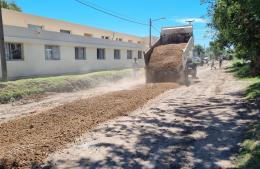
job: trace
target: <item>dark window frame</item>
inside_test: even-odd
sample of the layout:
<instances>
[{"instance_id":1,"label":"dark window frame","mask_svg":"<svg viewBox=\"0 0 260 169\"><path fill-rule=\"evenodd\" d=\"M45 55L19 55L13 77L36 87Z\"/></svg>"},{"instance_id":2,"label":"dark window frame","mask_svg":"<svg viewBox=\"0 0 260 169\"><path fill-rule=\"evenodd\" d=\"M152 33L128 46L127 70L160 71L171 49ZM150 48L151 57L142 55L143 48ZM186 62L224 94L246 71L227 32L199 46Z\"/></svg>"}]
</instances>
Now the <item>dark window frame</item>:
<instances>
[{"instance_id":1,"label":"dark window frame","mask_svg":"<svg viewBox=\"0 0 260 169\"><path fill-rule=\"evenodd\" d=\"M106 53L105 48L97 48L97 60L105 60L106 58ZM103 56L101 56L102 53ZM99 52L102 51L101 53Z\"/></svg>"},{"instance_id":2,"label":"dark window frame","mask_svg":"<svg viewBox=\"0 0 260 169\"><path fill-rule=\"evenodd\" d=\"M121 50L119 49L114 49L114 60L120 60L121 58ZM118 52L118 53L117 54L117 52Z\"/></svg>"},{"instance_id":3,"label":"dark window frame","mask_svg":"<svg viewBox=\"0 0 260 169\"><path fill-rule=\"evenodd\" d=\"M127 50L127 59L131 60L132 58L133 60L133 51L131 50Z\"/></svg>"},{"instance_id":4,"label":"dark window frame","mask_svg":"<svg viewBox=\"0 0 260 169\"><path fill-rule=\"evenodd\" d=\"M5 48L6 60L9 61L23 61L24 59L24 54L23 43L15 42L5 42ZM17 48L17 45L20 45L20 57L18 58L15 57L15 53L14 53L15 51L12 52L11 50L13 50L12 48ZM14 49L16 50L18 49ZM12 45L14 46L11 46Z\"/></svg>"},{"instance_id":5,"label":"dark window frame","mask_svg":"<svg viewBox=\"0 0 260 169\"><path fill-rule=\"evenodd\" d=\"M71 34L71 30L60 29L60 33L69 34Z\"/></svg>"},{"instance_id":6,"label":"dark window frame","mask_svg":"<svg viewBox=\"0 0 260 169\"><path fill-rule=\"evenodd\" d=\"M77 46L75 48L75 60L86 60L86 48L85 47ZM79 49L83 49L83 57L79 56L80 52L79 54Z\"/></svg>"},{"instance_id":7,"label":"dark window frame","mask_svg":"<svg viewBox=\"0 0 260 169\"><path fill-rule=\"evenodd\" d=\"M110 37L108 36L101 36L101 39L108 40L110 40Z\"/></svg>"},{"instance_id":8,"label":"dark window frame","mask_svg":"<svg viewBox=\"0 0 260 169\"><path fill-rule=\"evenodd\" d=\"M143 59L143 51L140 51L139 49L138 54L138 59Z\"/></svg>"},{"instance_id":9,"label":"dark window frame","mask_svg":"<svg viewBox=\"0 0 260 169\"><path fill-rule=\"evenodd\" d=\"M28 24L28 28L32 30L38 31L38 29L40 30L43 30L43 26L41 25ZM37 28L39 28L37 29Z\"/></svg>"},{"instance_id":10,"label":"dark window frame","mask_svg":"<svg viewBox=\"0 0 260 169\"><path fill-rule=\"evenodd\" d=\"M60 47L61 46L55 45L45 45L45 60L51 61L51 60L55 61L56 60L61 60ZM55 58L53 55L54 55L53 50L55 48L59 49L56 51L58 54L58 58ZM51 47L52 49L51 48L52 51L52 56L51 57L47 56L47 48L49 51Z\"/></svg>"}]
</instances>

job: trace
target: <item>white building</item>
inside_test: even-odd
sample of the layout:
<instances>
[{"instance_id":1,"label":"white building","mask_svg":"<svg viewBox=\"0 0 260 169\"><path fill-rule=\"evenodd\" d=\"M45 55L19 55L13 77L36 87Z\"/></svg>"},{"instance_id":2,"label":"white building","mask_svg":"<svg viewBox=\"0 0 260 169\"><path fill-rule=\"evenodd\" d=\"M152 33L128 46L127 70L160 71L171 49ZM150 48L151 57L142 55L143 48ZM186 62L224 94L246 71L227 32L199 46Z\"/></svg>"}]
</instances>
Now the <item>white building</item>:
<instances>
[{"instance_id":1,"label":"white building","mask_svg":"<svg viewBox=\"0 0 260 169\"><path fill-rule=\"evenodd\" d=\"M145 38L135 36L121 33L104 30L47 18L40 17L4 9L2 9L3 17L5 41L5 46L7 59L8 77L13 78L25 76L52 75L86 72L101 70L119 69L132 67L135 60L137 60L139 66L144 67L143 51L145 50Z\"/></svg>"}]
</instances>

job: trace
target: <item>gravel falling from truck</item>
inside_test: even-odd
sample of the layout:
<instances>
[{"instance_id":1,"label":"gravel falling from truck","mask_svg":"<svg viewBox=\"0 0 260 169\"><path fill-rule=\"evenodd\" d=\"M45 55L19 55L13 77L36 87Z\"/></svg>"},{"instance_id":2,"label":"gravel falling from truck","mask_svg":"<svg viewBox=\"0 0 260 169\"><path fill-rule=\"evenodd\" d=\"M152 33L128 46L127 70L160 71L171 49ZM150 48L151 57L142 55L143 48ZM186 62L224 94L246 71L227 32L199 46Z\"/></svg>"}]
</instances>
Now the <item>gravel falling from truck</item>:
<instances>
[{"instance_id":1,"label":"gravel falling from truck","mask_svg":"<svg viewBox=\"0 0 260 169\"><path fill-rule=\"evenodd\" d=\"M180 44L175 44L161 45L153 49L153 51L151 55L149 63L146 67L146 74L147 82L174 82L179 79L181 75L180 73L183 67L182 62L183 64L182 57L183 51L188 43L178 43Z\"/></svg>"}]
</instances>

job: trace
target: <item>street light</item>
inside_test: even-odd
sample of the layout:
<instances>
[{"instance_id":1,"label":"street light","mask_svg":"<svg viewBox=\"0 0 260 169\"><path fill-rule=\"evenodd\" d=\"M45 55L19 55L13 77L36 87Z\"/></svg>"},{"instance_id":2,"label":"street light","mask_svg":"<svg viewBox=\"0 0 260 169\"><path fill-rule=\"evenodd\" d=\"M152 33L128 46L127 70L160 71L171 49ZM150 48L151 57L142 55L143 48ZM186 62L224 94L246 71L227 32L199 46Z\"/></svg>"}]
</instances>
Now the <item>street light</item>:
<instances>
[{"instance_id":1,"label":"street light","mask_svg":"<svg viewBox=\"0 0 260 169\"><path fill-rule=\"evenodd\" d=\"M160 20L167 19L164 17L156 19L151 19L150 17L149 24L149 46L151 49L152 43L151 41L153 40L151 40L152 36L152 22L159 21Z\"/></svg>"}]
</instances>

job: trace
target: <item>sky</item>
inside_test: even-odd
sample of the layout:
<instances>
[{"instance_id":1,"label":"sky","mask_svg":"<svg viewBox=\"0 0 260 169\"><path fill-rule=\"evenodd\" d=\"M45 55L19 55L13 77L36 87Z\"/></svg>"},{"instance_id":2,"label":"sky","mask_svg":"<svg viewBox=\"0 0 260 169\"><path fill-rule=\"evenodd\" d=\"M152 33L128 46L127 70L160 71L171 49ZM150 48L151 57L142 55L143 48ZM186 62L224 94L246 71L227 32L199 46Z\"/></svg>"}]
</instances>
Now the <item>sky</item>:
<instances>
[{"instance_id":1,"label":"sky","mask_svg":"<svg viewBox=\"0 0 260 169\"><path fill-rule=\"evenodd\" d=\"M156 19L164 17L165 19L153 22L154 27L151 33L155 36L159 36L160 27L171 26L179 26L186 25L186 20L194 20L194 30L195 44L200 44L207 47L211 39L210 38L207 25L208 20L206 16L207 10L206 6L200 4L200 0L79 0L85 3L91 3L99 7L122 17L125 17L148 25L149 18ZM62 20L71 22L119 32L131 34L144 37L149 35L149 27L145 25L141 25L121 20L92 9L79 3L75 0L15 0L16 3L22 8L23 12L40 16Z\"/></svg>"}]
</instances>

